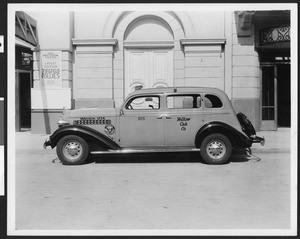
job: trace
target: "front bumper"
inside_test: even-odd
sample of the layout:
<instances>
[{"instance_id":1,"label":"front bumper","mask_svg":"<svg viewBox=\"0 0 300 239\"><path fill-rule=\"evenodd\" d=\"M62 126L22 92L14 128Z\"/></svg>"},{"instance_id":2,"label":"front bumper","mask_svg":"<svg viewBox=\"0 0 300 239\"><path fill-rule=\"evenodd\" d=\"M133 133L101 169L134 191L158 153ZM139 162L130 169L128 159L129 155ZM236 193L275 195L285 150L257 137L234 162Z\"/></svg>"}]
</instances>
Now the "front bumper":
<instances>
[{"instance_id":1,"label":"front bumper","mask_svg":"<svg viewBox=\"0 0 300 239\"><path fill-rule=\"evenodd\" d=\"M45 150L47 146L51 146L51 141L46 139L43 145L43 147Z\"/></svg>"},{"instance_id":2,"label":"front bumper","mask_svg":"<svg viewBox=\"0 0 300 239\"><path fill-rule=\"evenodd\" d=\"M263 146L265 145L265 138L264 137L260 137L255 135L256 136L251 136L250 138L253 144L254 143L260 143L262 147Z\"/></svg>"}]
</instances>

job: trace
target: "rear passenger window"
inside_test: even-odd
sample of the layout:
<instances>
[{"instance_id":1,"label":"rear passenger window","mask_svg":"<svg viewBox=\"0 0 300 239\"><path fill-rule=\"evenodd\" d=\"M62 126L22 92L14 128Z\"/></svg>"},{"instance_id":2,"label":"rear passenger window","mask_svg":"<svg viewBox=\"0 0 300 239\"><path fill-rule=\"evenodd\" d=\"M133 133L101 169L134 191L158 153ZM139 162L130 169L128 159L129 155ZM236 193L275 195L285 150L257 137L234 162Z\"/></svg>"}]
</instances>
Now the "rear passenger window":
<instances>
[{"instance_id":1,"label":"rear passenger window","mask_svg":"<svg viewBox=\"0 0 300 239\"><path fill-rule=\"evenodd\" d=\"M176 95L172 96L168 96L167 99L167 107L170 109L185 109L200 108L201 106L201 97L198 95Z\"/></svg>"},{"instance_id":2,"label":"rear passenger window","mask_svg":"<svg viewBox=\"0 0 300 239\"><path fill-rule=\"evenodd\" d=\"M222 108L223 105L222 102L219 97L215 96L216 95L206 94L204 98L204 104L206 108Z\"/></svg>"}]
</instances>

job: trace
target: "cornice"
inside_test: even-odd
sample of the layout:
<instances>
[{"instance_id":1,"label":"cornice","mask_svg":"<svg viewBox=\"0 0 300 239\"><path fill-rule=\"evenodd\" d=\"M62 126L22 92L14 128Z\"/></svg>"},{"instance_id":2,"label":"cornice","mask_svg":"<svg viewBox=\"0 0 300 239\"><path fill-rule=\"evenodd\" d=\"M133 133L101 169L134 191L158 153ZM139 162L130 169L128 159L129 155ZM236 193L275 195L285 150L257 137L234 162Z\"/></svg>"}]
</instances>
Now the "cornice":
<instances>
[{"instance_id":1,"label":"cornice","mask_svg":"<svg viewBox=\"0 0 300 239\"><path fill-rule=\"evenodd\" d=\"M207 39L199 38L200 39L194 38L184 38L186 39L181 39L180 41L182 45L221 45L226 43L226 39L224 38Z\"/></svg>"},{"instance_id":2,"label":"cornice","mask_svg":"<svg viewBox=\"0 0 300 239\"><path fill-rule=\"evenodd\" d=\"M84 46L91 45L95 45L99 46L103 45L108 46L115 46L117 43L117 39L112 38L110 39L77 39L73 38L72 40L72 44L75 45L86 45Z\"/></svg>"},{"instance_id":3,"label":"cornice","mask_svg":"<svg viewBox=\"0 0 300 239\"><path fill-rule=\"evenodd\" d=\"M136 48L143 48L160 47L174 47L174 41L170 40L160 40L156 41L150 40L143 40L141 41L125 41L124 43L124 47L127 48L133 47Z\"/></svg>"}]
</instances>

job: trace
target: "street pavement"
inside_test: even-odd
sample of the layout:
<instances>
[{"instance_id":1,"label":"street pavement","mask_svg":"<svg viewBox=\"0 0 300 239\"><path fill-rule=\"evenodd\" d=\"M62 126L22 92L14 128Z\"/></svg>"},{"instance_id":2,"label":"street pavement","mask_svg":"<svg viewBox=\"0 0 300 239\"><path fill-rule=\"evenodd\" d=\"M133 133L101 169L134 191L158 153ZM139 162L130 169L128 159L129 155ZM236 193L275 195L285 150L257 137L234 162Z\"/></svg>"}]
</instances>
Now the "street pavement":
<instances>
[{"instance_id":1,"label":"street pavement","mask_svg":"<svg viewBox=\"0 0 300 239\"><path fill-rule=\"evenodd\" d=\"M297 136L296 132L294 130L292 133L290 128L278 128L278 130L276 131L263 131L257 132L257 136L264 137L266 141L264 146L263 147L259 144L253 144L252 148L252 152L266 153L273 152L290 152L291 150L291 140L295 141Z\"/></svg>"},{"instance_id":2,"label":"street pavement","mask_svg":"<svg viewBox=\"0 0 300 239\"><path fill-rule=\"evenodd\" d=\"M208 165L199 160L198 153L133 154L125 155L109 155L93 157L85 164L77 166L66 166L61 164L56 155L55 149L41 149L46 135L33 135L29 132L16 133L16 230L79 230L124 230L219 229L290 229L291 217L290 203L291 183L291 156L289 148L289 130L284 129L280 131L276 141L275 132L258 132L259 137L265 135L266 143L264 151L257 146L252 151L252 155L237 153L232 156L230 162L224 165ZM284 136L285 140L281 141Z\"/></svg>"}]
</instances>

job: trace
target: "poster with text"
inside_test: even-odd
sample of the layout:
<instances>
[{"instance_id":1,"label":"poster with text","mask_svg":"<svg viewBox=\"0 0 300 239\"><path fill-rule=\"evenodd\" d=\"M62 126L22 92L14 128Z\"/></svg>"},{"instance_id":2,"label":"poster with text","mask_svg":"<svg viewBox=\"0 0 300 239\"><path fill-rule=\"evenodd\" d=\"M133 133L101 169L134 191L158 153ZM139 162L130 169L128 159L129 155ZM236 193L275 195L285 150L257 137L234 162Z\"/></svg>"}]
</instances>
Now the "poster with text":
<instances>
[{"instance_id":1,"label":"poster with text","mask_svg":"<svg viewBox=\"0 0 300 239\"><path fill-rule=\"evenodd\" d=\"M42 79L41 83L44 88L61 88L62 82L62 55L61 51L41 51L40 55L41 63L41 79Z\"/></svg>"}]
</instances>

